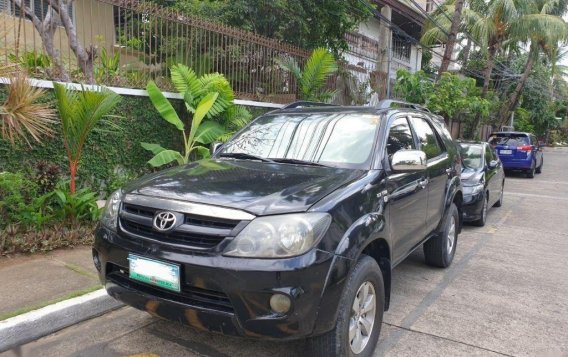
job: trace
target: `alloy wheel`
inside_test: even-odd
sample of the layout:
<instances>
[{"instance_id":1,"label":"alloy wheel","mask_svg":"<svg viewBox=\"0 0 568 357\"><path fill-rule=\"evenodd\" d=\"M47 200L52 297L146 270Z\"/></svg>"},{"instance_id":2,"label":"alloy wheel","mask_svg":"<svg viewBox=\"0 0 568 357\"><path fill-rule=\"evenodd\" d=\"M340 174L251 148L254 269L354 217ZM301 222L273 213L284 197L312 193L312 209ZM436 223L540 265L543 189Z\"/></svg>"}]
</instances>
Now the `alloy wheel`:
<instances>
[{"instance_id":1,"label":"alloy wheel","mask_svg":"<svg viewBox=\"0 0 568 357\"><path fill-rule=\"evenodd\" d=\"M456 222L454 216L450 216L450 225L447 236L447 254L450 256L454 247L455 243Z\"/></svg>"},{"instance_id":2,"label":"alloy wheel","mask_svg":"<svg viewBox=\"0 0 568 357\"><path fill-rule=\"evenodd\" d=\"M375 289L372 283L368 281L364 281L360 286L354 299L349 322L349 341L351 350L354 354L358 354L362 352L368 344L372 334L375 320L376 310L376 296Z\"/></svg>"}]
</instances>

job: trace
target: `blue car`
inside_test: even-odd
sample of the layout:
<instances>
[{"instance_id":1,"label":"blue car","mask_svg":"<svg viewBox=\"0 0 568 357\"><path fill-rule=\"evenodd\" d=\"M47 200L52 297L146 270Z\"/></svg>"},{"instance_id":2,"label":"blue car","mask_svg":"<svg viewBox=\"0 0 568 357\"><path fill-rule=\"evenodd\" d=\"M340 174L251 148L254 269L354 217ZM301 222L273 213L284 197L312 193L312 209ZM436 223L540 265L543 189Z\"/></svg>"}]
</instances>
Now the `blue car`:
<instances>
[{"instance_id":1,"label":"blue car","mask_svg":"<svg viewBox=\"0 0 568 357\"><path fill-rule=\"evenodd\" d=\"M520 170L526 173L527 177L534 178L535 173L541 173L543 166L543 151L536 138L533 134L521 132L497 132L491 134L488 141L496 151L502 163L505 170Z\"/></svg>"}]
</instances>

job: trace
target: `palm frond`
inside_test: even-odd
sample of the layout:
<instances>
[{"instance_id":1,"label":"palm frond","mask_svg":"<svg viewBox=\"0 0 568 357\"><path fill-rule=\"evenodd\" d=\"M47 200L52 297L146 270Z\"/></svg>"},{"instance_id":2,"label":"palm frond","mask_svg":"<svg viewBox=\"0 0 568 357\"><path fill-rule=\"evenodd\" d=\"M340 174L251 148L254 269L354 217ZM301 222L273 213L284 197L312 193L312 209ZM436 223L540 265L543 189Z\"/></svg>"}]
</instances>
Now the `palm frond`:
<instances>
[{"instance_id":1,"label":"palm frond","mask_svg":"<svg viewBox=\"0 0 568 357\"><path fill-rule=\"evenodd\" d=\"M74 161L78 161L88 134L102 118L109 114L112 109L120 102L121 98L118 94L104 88L94 91L86 90L78 91L67 88L62 84L58 83L54 83L54 92L56 99L62 126L62 133L69 159Z\"/></svg>"},{"instance_id":2,"label":"palm frond","mask_svg":"<svg viewBox=\"0 0 568 357\"><path fill-rule=\"evenodd\" d=\"M210 74L206 74L199 78L201 85L200 94L198 100L200 100L210 93L218 93L217 99L212 107L207 114L206 118L212 118L222 113L233 104L234 98L234 94L230 84L222 74L216 73L212 73Z\"/></svg>"},{"instance_id":3,"label":"palm frond","mask_svg":"<svg viewBox=\"0 0 568 357\"><path fill-rule=\"evenodd\" d=\"M302 78L302 73L300 68L295 58L288 56L278 58L274 58L275 63L282 69L285 71L289 72L293 75L296 80L300 80L301 76Z\"/></svg>"},{"instance_id":4,"label":"palm frond","mask_svg":"<svg viewBox=\"0 0 568 357\"><path fill-rule=\"evenodd\" d=\"M319 91L325 86L325 82L328 77L337 71L338 67L334 57L326 48L317 48L312 53L305 65L302 75L299 81L301 94L303 98L308 100L313 99L315 93Z\"/></svg>"},{"instance_id":5,"label":"palm frond","mask_svg":"<svg viewBox=\"0 0 568 357\"><path fill-rule=\"evenodd\" d=\"M23 74L11 78L8 88L8 95L6 101L0 108L0 133L3 139L8 141L13 144L19 139L24 140L27 144L31 146L27 136L31 136L37 143L41 142L41 136L51 136L53 132L51 125L55 123L56 115L55 111L49 103L43 103L39 100L46 94L42 89L32 86Z\"/></svg>"},{"instance_id":6,"label":"palm frond","mask_svg":"<svg viewBox=\"0 0 568 357\"><path fill-rule=\"evenodd\" d=\"M199 91L201 87L198 77L192 69L182 64L172 65L171 70L171 79L173 84L177 91L183 95L188 92L194 97L196 96Z\"/></svg>"},{"instance_id":7,"label":"palm frond","mask_svg":"<svg viewBox=\"0 0 568 357\"><path fill-rule=\"evenodd\" d=\"M227 109L225 117L224 123L229 130L239 130L250 122L252 118L252 114L245 108L247 107L234 105Z\"/></svg>"}]
</instances>

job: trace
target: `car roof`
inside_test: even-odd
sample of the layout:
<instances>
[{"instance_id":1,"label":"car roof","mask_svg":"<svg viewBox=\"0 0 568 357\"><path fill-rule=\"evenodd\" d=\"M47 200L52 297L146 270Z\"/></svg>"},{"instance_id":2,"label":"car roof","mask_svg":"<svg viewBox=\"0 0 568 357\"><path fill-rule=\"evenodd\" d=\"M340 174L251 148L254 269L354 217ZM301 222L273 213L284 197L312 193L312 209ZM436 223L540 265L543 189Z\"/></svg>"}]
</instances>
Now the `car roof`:
<instances>
[{"instance_id":1,"label":"car roof","mask_svg":"<svg viewBox=\"0 0 568 357\"><path fill-rule=\"evenodd\" d=\"M410 112L426 114L435 119L441 119L441 117L431 113L428 109L417 104L404 102L395 100L383 100L379 102L377 106L342 106L323 103L304 101L300 101L288 104L284 108L269 112L266 114L295 113L299 114L336 113L349 113L380 114L384 113L393 114L400 112L406 113Z\"/></svg>"},{"instance_id":2,"label":"car roof","mask_svg":"<svg viewBox=\"0 0 568 357\"><path fill-rule=\"evenodd\" d=\"M458 144L475 145L482 145L487 144L487 142L471 140L458 140L457 142Z\"/></svg>"}]
</instances>

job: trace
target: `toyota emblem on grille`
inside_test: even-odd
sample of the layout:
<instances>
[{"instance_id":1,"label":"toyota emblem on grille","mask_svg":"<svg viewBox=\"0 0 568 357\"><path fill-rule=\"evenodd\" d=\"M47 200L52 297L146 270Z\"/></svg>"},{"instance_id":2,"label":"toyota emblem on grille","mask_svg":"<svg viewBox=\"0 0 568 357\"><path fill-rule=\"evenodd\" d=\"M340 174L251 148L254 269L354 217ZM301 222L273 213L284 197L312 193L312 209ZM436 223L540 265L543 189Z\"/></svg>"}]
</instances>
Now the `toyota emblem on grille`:
<instances>
[{"instance_id":1,"label":"toyota emblem on grille","mask_svg":"<svg viewBox=\"0 0 568 357\"><path fill-rule=\"evenodd\" d=\"M174 213L167 211L161 211L154 216L153 225L156 230L163 232L168 231L175 227L176 221L176 216Z\"/></svg>"}]
</instances>

